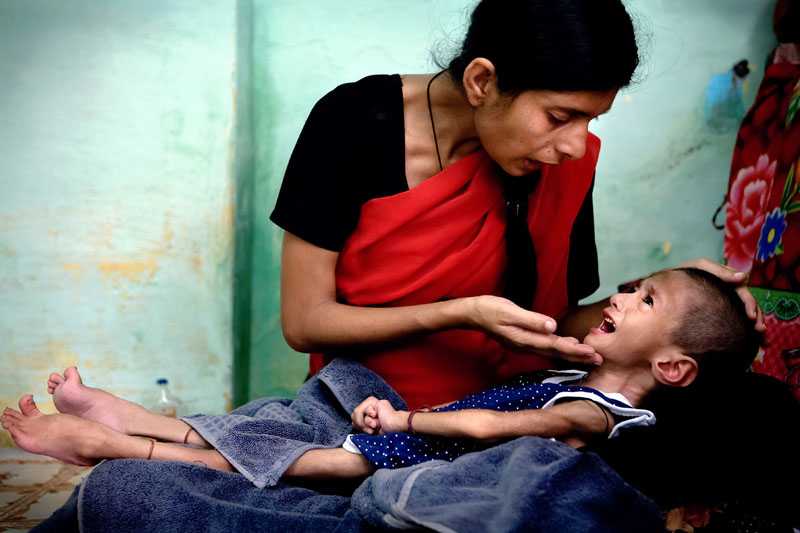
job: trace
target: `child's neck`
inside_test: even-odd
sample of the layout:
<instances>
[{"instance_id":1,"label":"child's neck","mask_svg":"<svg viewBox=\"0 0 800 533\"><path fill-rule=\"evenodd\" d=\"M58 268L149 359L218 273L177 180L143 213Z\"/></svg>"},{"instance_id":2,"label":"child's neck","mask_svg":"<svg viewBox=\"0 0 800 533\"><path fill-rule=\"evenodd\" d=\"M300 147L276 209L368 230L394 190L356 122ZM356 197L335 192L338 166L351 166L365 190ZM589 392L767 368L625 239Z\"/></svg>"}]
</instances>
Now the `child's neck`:
<instances>
[{"instance_id":1,"label":"child's neck","mask_svg":"<svg viewBox=\"0 0 800 533\"><path fill-rule=\"evenodd\" d=\"M655 388L657 384L649 368L636 369L616 367L610 364L604 364L590 372L583 385L593 388L605 393L618 393L623 395L634 407L638 407L644 398Z\"/></svg>"}]
</instances>

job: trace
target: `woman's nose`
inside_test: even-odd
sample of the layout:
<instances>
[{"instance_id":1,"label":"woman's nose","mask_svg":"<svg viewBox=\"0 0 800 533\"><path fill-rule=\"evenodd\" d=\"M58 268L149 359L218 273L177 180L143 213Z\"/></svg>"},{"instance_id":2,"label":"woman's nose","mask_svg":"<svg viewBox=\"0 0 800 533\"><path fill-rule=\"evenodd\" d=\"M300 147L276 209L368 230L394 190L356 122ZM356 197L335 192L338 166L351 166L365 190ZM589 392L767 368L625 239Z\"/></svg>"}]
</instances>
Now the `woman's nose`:
<instances>
[{"instance_id":1,"label":"woman's nose","mask_svg":"<svg viewBox=\"0 0 800 533\"><path fill-rule=\"evenodd\" d=\"M575 121L571 127L564 130L556 145L556 149L567 158L574 160L580 159L585 155L586 149L586 142L588 134L588 122L580 121Z\"/></svg>"}]
</instances>

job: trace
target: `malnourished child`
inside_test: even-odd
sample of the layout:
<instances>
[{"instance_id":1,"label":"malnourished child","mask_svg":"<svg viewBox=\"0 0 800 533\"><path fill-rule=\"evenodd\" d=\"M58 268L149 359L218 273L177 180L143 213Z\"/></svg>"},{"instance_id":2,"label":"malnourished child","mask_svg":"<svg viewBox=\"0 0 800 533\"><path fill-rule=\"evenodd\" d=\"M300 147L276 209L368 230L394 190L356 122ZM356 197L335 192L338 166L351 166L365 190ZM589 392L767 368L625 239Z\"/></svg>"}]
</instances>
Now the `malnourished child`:
<instances>
[{"instance_id":1,"label":"malnourished child","mask_svg":"<svg viewBox=\"0 0 800 533\"><path fill-rule=\"evenodd\" d=\"M458 455L486 446L488 442L526 435L557 438L576 448L595 438L615 435L622 426L654 423L652 413L637 408L645 396L660 386L685 387L699 377L712 379L747 370L758 349L760 338L734 290L714 276L696 268L662 271L642 281L633 292L614 295L602 321L583 340L603 356L603 364L589 372L526 373L501 386L431 410L397 411L387 402L369 397L352 412L353 428L361 433L351 435L343 448L308 450L284 471L286 476L319 478L364 476L381 467L406 466L430 459L453 459ZM52 373L47 384L59 414L45 415L38 410L30 394L20 398L20 412L7 407L0 420L20 448L79 465L89 465L102 458L142 458L197 463L221 470L235 471L230 462L185 421L163 417L99 389L84 386L76 369L70 366L62 376ZM187 443L195 446L177 446L171 443Z\"/></svg>"}]
</instances>

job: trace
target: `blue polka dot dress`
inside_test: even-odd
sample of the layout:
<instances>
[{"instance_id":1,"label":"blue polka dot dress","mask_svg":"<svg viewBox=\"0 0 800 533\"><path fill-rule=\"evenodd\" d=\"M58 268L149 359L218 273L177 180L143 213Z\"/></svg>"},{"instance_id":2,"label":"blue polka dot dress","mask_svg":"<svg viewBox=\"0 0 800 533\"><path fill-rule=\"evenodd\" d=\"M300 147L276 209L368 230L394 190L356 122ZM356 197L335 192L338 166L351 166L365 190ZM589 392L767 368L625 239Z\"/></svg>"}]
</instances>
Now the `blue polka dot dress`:
<instances>
[{"instance_id":1,"label":"blue polka dot dress","mask_svg":"<svg viewBox=\"0 0 800 533\"><path fill-rule=\"evenodd\" d=\"M538 371L519 375L499 387L477 393L435 410L439 412L455 411L467 409L487 409L506 412L519 410L547 408L565 399L589 399L603 406L615 415L618 423L608 437L614 437L622 427L653 424L656 418L651 411L633 408L621 394L606 394L591 388L568 383L579 383L587 374L581 371ZM348 437L345 448L355 453L361 453L378 468L396 468L409 466L436 459L452 461L463 454L483 449L492 445L471 440L412 434L398 432L381 435L355 434Z\"/></svg>"}]
</instances>

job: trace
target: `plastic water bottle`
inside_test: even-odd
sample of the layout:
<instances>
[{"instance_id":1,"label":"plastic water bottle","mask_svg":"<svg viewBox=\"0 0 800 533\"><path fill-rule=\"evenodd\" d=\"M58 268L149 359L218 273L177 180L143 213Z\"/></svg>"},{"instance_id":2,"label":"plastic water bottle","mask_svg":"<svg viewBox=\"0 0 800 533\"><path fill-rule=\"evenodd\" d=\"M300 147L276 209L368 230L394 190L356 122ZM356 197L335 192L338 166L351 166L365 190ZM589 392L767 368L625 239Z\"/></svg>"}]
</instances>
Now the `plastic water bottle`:
<instances>
[{"instance_id":1,"label":"plastic water bottle","mask_svg":"<svg viewBox=\"0 0 800 533\"><path fill-rule=\"evenodd\" d=\"M177 418L179 415L179 409L181 405L180 401L173 395L168 386L168 380L164 378L161 378L156 381L159 391L158 399L152 411L161 415L173 418Z\"/></svg>"}]
</instances>

